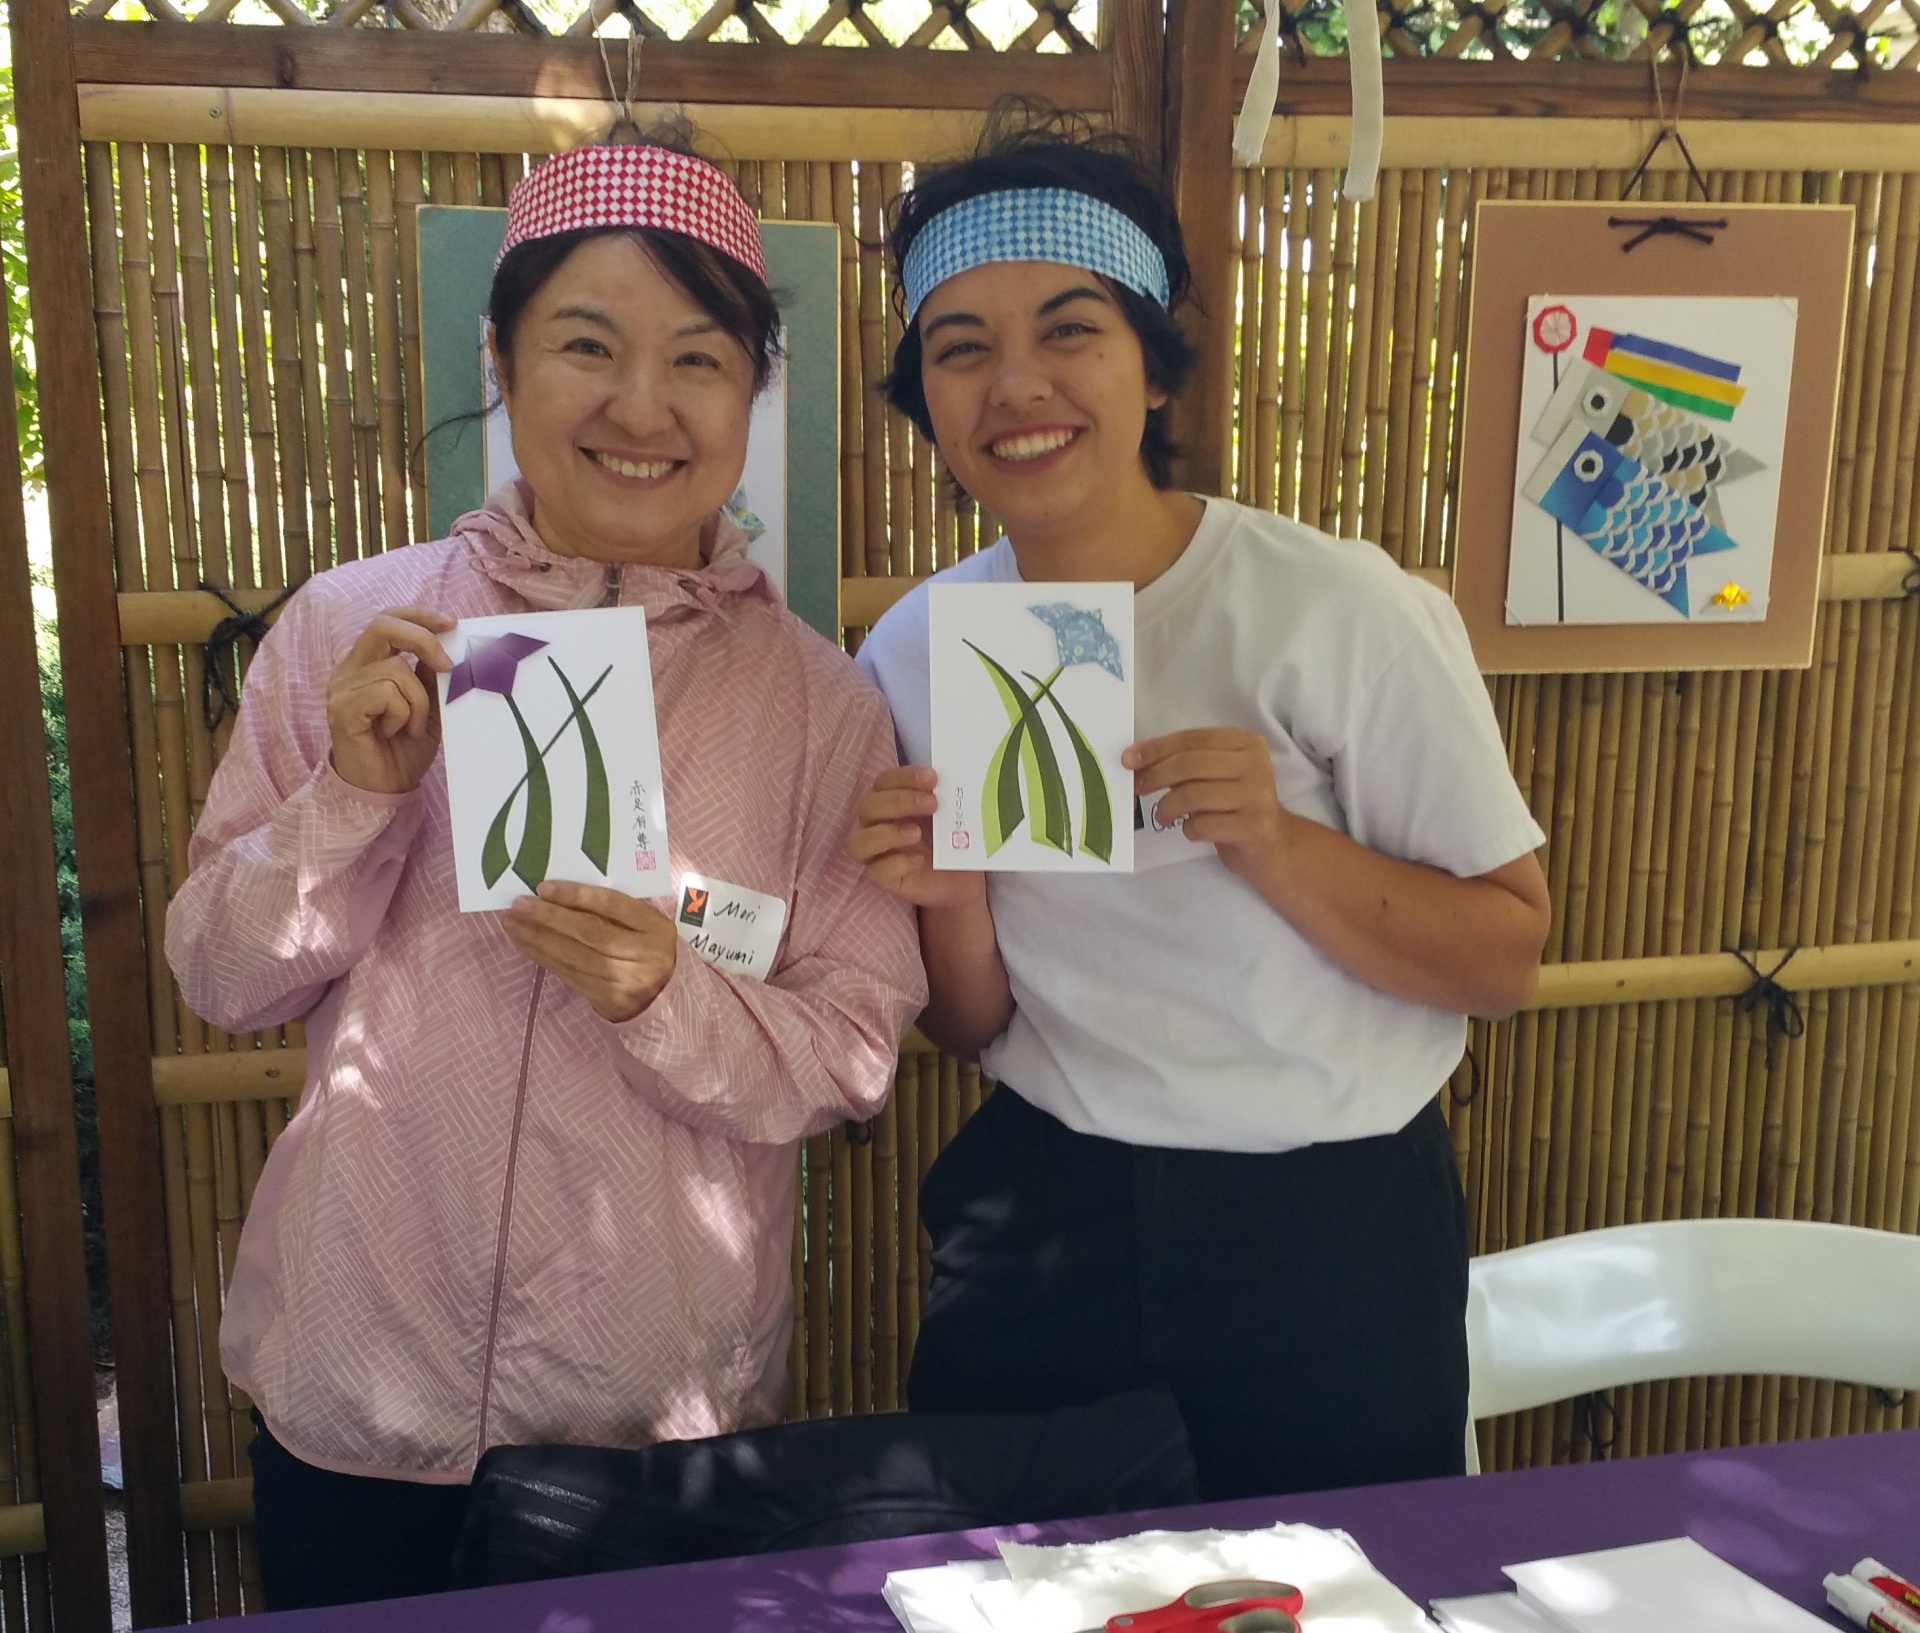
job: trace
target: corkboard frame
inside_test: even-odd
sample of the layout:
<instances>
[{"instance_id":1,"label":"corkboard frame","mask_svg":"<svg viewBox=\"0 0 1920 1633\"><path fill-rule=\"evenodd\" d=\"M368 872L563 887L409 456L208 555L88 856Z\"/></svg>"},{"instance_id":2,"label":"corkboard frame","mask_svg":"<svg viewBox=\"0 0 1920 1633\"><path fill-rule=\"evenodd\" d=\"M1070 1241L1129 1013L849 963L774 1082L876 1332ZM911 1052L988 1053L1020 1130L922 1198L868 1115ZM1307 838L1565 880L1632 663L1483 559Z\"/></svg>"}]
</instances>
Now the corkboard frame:
<instances>
[{"instance_id":1,"label":"corkboard frame","mask_svg":"<svg viewBox=\"0 0 1920 1633\"><path fill-rule=\"evenodd\" d=\"M1689 205L1488 200L1479 202L1464 378L1453 592L1483 673L1552 673L1807 668L1812 659L1853 257L1854 213L1852 205ZM1798 311L1767 617L1756 623L1509 626L1505 612L1528 299L1547 293L1571 296L1741 296L1797 298ZM1709 246L1682 235L1658 235L1626 254L1628 233L1607 224L1622 215L1726 222Z\"/></svg>"}]
</instances>

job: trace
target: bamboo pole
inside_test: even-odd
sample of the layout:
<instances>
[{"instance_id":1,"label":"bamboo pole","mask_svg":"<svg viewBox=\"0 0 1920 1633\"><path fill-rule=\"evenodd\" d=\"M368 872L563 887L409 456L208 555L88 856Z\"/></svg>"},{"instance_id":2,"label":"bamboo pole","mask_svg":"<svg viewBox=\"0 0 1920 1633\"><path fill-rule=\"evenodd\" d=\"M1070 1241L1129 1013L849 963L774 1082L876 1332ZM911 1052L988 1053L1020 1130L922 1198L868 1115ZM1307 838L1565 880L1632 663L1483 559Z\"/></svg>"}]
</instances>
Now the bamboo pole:
<instances>
[{"instance_id":1,"label":"bamboo pole","mask_svg":"<svg viewBox=\"0 0 1920 1633\"><path fill-rule=\"evenodd\" d=\"M399 222L395 183L396 155L377 151L366 157L366 196L369 260L367 293L371 308L376 442L375 486L379 503L378 537L383 549L396 549L410 542L406 461L406 383L401 338Z\"/></svg>"}]
</instances>

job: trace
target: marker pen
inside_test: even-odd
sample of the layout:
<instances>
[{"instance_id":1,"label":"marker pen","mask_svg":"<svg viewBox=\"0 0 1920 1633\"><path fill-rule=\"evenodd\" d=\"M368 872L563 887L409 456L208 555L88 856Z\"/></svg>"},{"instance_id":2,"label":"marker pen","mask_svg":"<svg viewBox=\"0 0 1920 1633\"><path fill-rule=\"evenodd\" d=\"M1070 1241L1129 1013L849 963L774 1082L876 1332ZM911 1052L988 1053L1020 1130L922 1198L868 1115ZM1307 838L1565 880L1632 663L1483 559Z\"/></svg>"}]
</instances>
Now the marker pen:
<instances>
[{"instance_id":1,"label":"marker pen","mask_svg":"<svg viewBox=\"0 0 1920 1633\"><path fill-rule=\"evenodd\" d=\"M1853 1576L1830 1575L1823 1580L1828 1603L1868 1633L1920 1633L1920 1615L1906 1609Z\"/></svg>"},{"instance_id":2,"label":"marker pen","mask_svg":"<svg viewBox=\"0 0 1920 1633\"><path fill-rule=\"evenodd\" d=\"M1913 1611L1920 1612L1920 1585L1899 1576L1886 1566L1870 1557L1859 1562L1850 1573L1855 1579L1866 1583L1886 1596Z\"/></svg>"}]
</instances>

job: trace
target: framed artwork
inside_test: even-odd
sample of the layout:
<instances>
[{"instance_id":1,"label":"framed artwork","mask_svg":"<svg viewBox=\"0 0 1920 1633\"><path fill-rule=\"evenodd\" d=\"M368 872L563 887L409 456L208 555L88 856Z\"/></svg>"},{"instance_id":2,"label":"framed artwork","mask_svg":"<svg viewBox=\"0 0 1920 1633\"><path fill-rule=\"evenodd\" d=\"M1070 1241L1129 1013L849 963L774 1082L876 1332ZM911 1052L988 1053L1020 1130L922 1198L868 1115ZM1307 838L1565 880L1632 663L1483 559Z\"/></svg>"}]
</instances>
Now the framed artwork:
<instances>
[{"instance_id":1,"label":"framed artwork","mask_svg":"<svg viewBox=\"0 0 1920 1633\"><path fill-rule=\"evenodd\" d=\"M1453 590L1484 672L1804 667L1811 661L1852 256L1853 212L1848 206L1657 206L1670 227L1632 243L1649 212L1632 204L1486 201L1478 206L1460 452Z\"/></svg>"},{"instance_id":2,"label":"framed artwork","mask_svg":"<svg viewBox=\"0 0 1920 1633\"><path fill-rule=\"evenodd\" d=\"M780 306L785 357L754 407L744 478L728 508L749 536L750 551L795 613L836 645L840 639L839 386L840 229L828 223L765 222L761 226L770 282ZM497 404L484 342L486 306L494 261L505 230L505 209L426 205L417 210L427 493L431 535L442 538L458 515L477 506L515 471L507 417Z\"/></svg>"}]
</instances>

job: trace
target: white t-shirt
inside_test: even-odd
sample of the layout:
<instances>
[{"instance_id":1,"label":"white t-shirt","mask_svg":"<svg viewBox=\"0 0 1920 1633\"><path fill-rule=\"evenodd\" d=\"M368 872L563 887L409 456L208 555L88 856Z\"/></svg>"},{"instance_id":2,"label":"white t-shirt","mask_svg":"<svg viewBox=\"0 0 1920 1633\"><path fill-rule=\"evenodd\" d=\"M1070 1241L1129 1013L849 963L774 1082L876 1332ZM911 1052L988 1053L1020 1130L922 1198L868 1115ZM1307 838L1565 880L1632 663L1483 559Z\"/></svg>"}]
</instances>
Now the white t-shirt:
<instances>
[{"instance_id":1,"label":"white t-shirt","mask_svg":"<svg viewBox=\"0 0 1920 1633\"><path fill-rule=\"evenodd\" d=\"M1165 833L1151 844L1192 846L1193 859L1127 875L990 873L988 897L1017 1009L1008 1030L981 1053L984 1069L1076 1130L1149 1146L1267 1151L1392 1132L1408 1123L1458 1065L1465 1044L1465 1017L1392 997L1349 975L1304 939L1208 846ZM1215 498L1183 556L1135 598L1137 739L1208 725L1255 730L1270 742L1281 803L1376 850L1469 876L1488 873L1545 842L1512 778L1486 690L1452 601L1367 543L1338 540L1273 514ZM921 586L885 614L857 656L888 699L907 764L931 762L927 593ZM1021 574L1006 539L938 575L935 582L1017 582Z\"/></svg>"}]
</instances>

